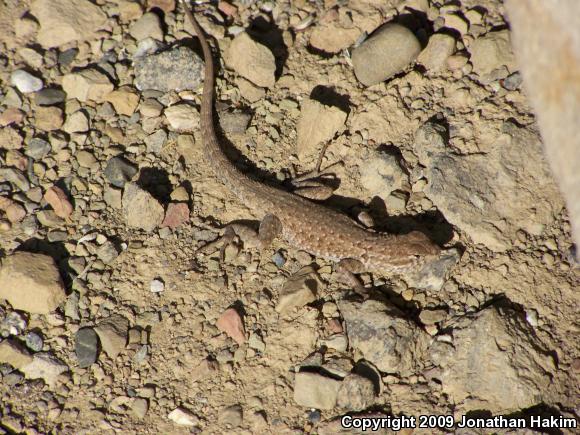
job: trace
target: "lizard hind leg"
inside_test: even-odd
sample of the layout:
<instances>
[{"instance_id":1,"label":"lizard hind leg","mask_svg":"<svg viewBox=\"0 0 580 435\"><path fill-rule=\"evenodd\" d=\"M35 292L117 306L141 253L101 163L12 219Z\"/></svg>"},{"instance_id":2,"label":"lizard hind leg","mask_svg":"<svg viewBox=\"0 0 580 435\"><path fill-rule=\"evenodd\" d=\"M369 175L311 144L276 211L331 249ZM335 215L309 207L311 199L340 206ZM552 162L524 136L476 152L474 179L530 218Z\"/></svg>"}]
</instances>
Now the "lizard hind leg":
<instances>
[{"instance_id":1,"label":"lizard hind leg","mask_svg":"<svg viewBox=\"0 0 580 435\"><path fill-rule=\"evenodd\" d=\"M331 197L338 186L336 184L336 176L330 171L334 166L344 164L341 162L336 162L321 171L322 162L325 152L331 142L327 142L323 147L319 155L315 169L299 176L296 173L295 169L292 166L292 178L291 183L294 188L293 192L308 199L319 200L325 200Z\"/></svg>"}]
</instances>

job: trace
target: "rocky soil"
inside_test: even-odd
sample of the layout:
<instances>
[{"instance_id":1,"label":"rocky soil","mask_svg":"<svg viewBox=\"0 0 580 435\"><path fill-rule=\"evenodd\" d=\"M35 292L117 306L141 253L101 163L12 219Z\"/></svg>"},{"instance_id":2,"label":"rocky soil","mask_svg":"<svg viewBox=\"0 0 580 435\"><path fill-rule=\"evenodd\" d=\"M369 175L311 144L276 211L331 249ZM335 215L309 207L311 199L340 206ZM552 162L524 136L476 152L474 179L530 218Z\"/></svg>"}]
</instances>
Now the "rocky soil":
<instances>
[{"instance_id":1,"label":"rocky soil","mask_svg":"<svg viewBox=\"0 0 580 435\"><path fill-rule=\"evenodd\" d=\"M328 145L322 167L332 166L335 195L326 203L380 230L394 232L423 231L444 248L440 259L402 276L361 275L366 285L376 290L362 303L334 272L332 264L277 240L272 247L259 251L250 237L242 237L219 252L219 237L227 222L262 218L223 187L202 157L199 117L203 64L195 34L174 0L4 0L0 10L0 433L341 433L338 418L346 413L375 416L437 414L459 416L475 411L490 415L551 415L579 419L580 342L578 338L579 266L575 261L567 211L542 152L542 143L510 43L509 19L500 0L277 1L222 1L198 7L199 21L216 42L218 122L229 154L240 168L289 189L292 176L313 170L322 147Z\"/></svg>"}]
</instances>

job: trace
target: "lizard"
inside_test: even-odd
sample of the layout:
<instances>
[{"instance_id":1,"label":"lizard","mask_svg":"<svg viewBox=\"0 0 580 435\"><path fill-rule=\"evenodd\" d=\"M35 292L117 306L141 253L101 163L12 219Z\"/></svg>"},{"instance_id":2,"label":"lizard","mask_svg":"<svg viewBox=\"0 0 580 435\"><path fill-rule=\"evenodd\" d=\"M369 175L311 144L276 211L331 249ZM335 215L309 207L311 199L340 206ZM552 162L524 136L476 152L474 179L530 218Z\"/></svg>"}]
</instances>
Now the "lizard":
<instances>
[{"instance_id":1,"label":"lizard","mask_svg":"<svg viewBox=\"0 0 580 435\"><path fill-rule=\"evenodd\" d=\"M291 245L318 257L334 262L358 294L367 295L366 289L354 274L365 272L400 273L419 266L439 256L441 248L421 232L415 231L405 234L380 233L366 228L344 214L291 192L279 189L251 178L230 161L222 149L215 131L213 109L215 74L211 50L204 32L187 4L182 0L185 12L199 40L205 61L204 80L200 110L200 128L202 137L204 158L217 178L225 185L245 204L253 210L264 214L259 229L259 238L265 245L280 235Z\"/></svg>"}]
</instances>

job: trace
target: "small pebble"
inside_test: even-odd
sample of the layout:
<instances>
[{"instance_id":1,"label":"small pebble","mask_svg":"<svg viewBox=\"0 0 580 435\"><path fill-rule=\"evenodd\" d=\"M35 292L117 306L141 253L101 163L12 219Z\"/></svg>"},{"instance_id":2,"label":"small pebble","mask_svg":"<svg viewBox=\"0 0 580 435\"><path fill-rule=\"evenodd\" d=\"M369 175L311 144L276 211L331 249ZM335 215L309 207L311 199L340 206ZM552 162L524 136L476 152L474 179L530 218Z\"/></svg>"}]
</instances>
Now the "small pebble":
<instances>
[{"instance_id":1,"label":"small pebble","mask_svg":"<svg viewBox=\"0 0 580 435\"><path fill-rule=\"evenodd\" d=\"M164 283L162 280L158 279L153 279L150 284L150 291L154 293L159 293L164 291Z\"/></svg>"},{"instance_id":2,"label":"small pebble","mask_svg":"<svg viewBox=\"0 0 580 435\"><path fill-rule=\"evenodd\" d=\"M272 260L276 265L278 268L282 268L286 262L286 258L284 256L283 252L279 251L278 251L273 255Z\"/></svg>"},{"instance_id":3,"label":"small pebble","mask_svg":"<svg viewBox=\"0 0 580 435\"><path fill-rule=\"evenodd\" d=\"M33 331L30 331L25 337L25 342L27 347L31 350L35 352L40 352L42 349L44 344L43 337L39 334Z\"/></svg>"},{"instance_id":4,"label":"small pebble","mask_svg":"<svg viewBox=\"0 0 580 435\"><path fill-rule=\"evenodd\" d=\"M11 75L11 82L20 92L25 93L29 93L38 91L43 88L43 84L42 80L27 72L23 70L15 70Z\"/></svg>"}]
</instances>

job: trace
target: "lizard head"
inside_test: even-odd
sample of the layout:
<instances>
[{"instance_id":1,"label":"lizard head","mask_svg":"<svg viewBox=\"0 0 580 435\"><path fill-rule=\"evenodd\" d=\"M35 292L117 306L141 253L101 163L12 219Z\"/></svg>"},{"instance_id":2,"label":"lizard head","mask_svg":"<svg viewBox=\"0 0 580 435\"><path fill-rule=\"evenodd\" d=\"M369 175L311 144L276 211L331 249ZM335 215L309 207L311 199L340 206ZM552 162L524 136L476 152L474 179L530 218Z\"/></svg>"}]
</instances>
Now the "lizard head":
<instances>
[{"instance_id":1,"label":"lizard head","mask_svg":"<svg viewBox=\"0 0 580 435\"><path fill-rule=\"evenodd\" d=\"M388 273L399 272L416 267L431 259L438 257L442 249L433 242L424 234L418 231L414 231L407 234L401 235L376 234L371 241L373 249L369 249L365 255L363 261L368 271L386 272Z\"/></svg>"}]
</instances>

